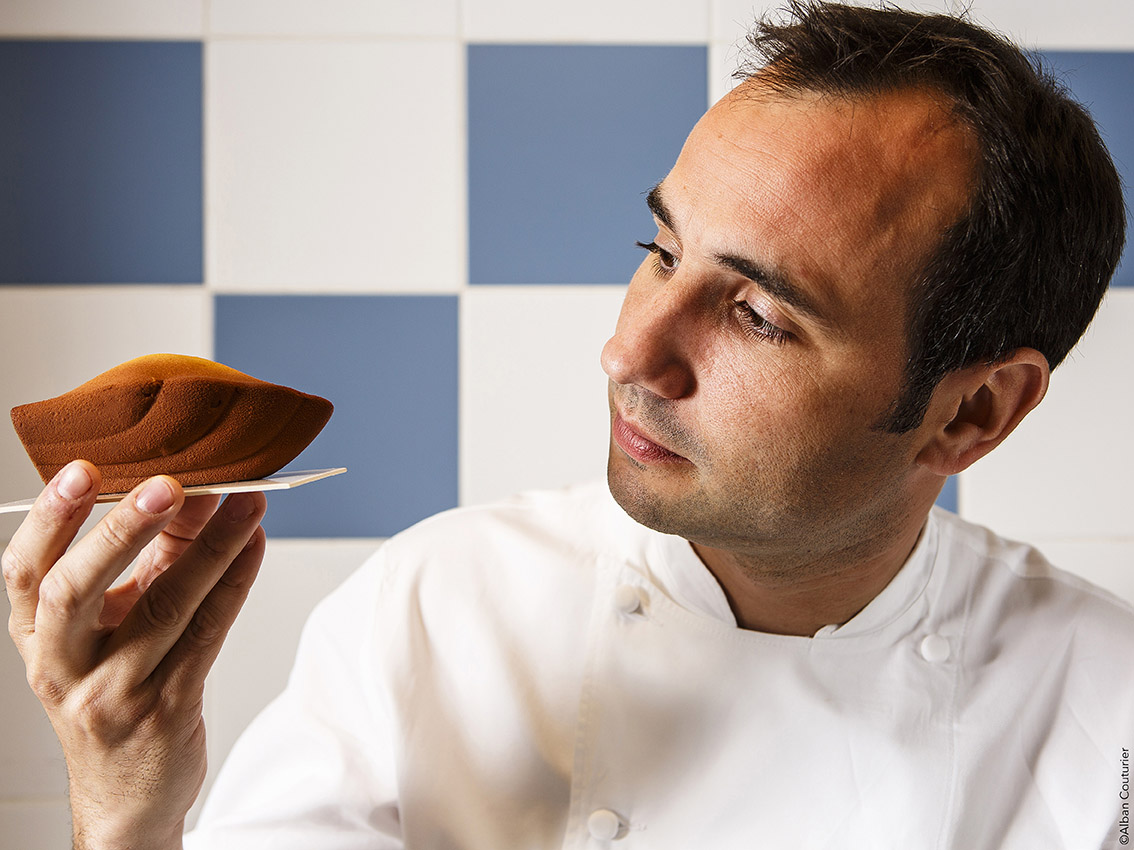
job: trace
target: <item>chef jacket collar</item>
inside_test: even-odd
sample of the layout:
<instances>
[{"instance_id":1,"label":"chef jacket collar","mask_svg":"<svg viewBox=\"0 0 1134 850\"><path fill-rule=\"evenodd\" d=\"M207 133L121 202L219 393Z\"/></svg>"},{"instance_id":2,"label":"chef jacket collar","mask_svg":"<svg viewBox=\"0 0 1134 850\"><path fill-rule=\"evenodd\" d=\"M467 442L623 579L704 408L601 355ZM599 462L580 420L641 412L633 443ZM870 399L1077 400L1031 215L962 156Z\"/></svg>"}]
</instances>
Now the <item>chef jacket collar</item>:
<instances>
[{"instance_id":1,"label":"chef jacket collar","mask_svg":"<svg viewBox=\"0 0 1134 850\"><path fill-rule=\"evenodd\" d=\"M937 521L931 513L915 547L897 574L877 596L853 618L842 625L834 624L823 627L813 636L817 639L840 638L864 635L880 630L897 620L921 598L928 584L936 558L938 539ZM735 628L737 623L723 590L713 575L697 555L689 542L677 536L659 534L653 554L653 573L668 595L682 607L723 622Z\"/></svg>"}]
</instances>

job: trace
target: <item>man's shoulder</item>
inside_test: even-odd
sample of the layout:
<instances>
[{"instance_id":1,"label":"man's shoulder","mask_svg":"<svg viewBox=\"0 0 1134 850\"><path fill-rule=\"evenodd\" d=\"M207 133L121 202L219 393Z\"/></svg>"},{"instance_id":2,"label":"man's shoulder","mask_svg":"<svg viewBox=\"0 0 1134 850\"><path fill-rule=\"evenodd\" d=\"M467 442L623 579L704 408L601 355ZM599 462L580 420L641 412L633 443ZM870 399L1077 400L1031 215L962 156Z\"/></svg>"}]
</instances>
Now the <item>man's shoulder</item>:
<instances>
[{"instance_id":1,"label":"man's shoulder","mask_svg":"<svg viewBox=\"0 0 1134 850\"><path fill-rule=\"evenodd\" d=\"M1097 635L1100 639L1134 649L1134 607L1129 602L1094 584L1073 571L1077 565L1056 565L1040 549L1029 543L1004 537L987 528L944 511L935 510L934 518L940 533L939 557L952 575L956 591L963 588L964 600L956 599L968 609L970 623L1005 629L1013 626L1055 634Z\"/></svg>"}]
</instances>

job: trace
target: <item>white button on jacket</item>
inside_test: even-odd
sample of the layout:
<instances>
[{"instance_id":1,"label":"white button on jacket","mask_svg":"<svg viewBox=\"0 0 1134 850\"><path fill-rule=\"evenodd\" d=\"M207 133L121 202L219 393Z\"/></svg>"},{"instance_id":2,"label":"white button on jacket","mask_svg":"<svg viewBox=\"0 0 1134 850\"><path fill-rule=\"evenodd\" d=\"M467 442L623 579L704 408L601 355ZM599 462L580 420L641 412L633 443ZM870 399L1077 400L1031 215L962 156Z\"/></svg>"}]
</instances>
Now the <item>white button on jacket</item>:
<instances>
[{"instance_id":1,"label":"white button on jacket","mask_svg":"<svg viewBox=\"0 0 1134 850\"><path fill-rule=\"evenodd\" d=\"M608 809L597 809L587 818L587 826L590 836L597 841L610 841L618 839L622 834L624 827L622 819L614 812Z\"/></svg>"},{"instance_id":2,"label":"white button on jacket","mask_svg":"<svg viewBox=\"0 0 1134 850\"><path fill-rule=\"evenodd\" d=\"M632 585L624 584L619 586L615 589L613 598L615 608L627 616L641 612L642 606L642 598L638 589Z\"/></svg>"},{"instance_id":3,"label":"white button on jacket","mask_svg":"<svg viewBox=\"0 0 1134 850\"><path fill-rule=\"evenodd\" d=\"M938 634L929 634L921 642L920 647L920 651L925 660L936 664L945 662L949 658L950 652L950 647L947 639Z\"/></svg>"},{"instance_id":4,"label":"white button on jacket","mask_svg":"<svg viewBox=\"0 0 1134 850\"><path fill-rule=\"evenodd\" d=\"M1134 616L1129 607L1055 570L1030 548L1006 542L944 513L935 511L908 563L886 589L853 620L810 637L784 637L737 630L722 592L686 542L641 528L622 513L600 485L450 512L391 539L347 584L319 606L307 627L287 690L251 727L232 752L187 847L244 850L587 850L615 829L618 850L901 848L976 850L1118 847L1121 753L1134 744Z\"/></svg>"}]
</instances>

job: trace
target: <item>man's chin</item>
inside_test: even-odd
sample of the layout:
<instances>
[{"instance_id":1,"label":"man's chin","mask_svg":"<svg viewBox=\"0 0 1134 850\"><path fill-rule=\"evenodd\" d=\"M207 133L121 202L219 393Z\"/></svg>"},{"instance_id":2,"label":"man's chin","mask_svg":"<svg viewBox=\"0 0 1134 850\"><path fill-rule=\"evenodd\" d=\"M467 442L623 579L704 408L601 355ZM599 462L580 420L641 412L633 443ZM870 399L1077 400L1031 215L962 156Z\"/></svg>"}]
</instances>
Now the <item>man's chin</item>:
<instances>
[{"instance_id":1,"label":"man's chin","mask_svg":"<svg viewBox=\"0 0 1134 850\"><path fill-rule=\"evenodd\" d=\"M640 524L657 531L668 534L683 534L677 519L681 513L673 504L643 481L642 476L634 474L634 470L630 470L620 467L614 453L618 449L613 449L608 465L607 474L608 486L614 499L630 517Z\"/></svg>"}]
</instances>

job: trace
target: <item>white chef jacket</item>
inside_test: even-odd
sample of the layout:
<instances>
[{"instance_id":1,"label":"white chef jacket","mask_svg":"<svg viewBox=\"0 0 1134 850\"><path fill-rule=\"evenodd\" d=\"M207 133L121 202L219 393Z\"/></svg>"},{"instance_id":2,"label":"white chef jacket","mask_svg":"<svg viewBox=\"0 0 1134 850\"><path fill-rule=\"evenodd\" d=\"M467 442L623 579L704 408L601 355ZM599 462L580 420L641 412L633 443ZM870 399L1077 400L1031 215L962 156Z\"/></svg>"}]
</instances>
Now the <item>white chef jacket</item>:
<instances>
[{"instance_id":1,"label":"white chef jacket","mask_svg":"<svg viewBox=\"0 0 1134 850\"><path fill-rule=\"evenodd\" d=\"M314 612L304 632L289 685L237 742L187 843L188 850L386 850L542 850L548 848L632 850L879 848L1115 848L1129 832L1129 759L1134 737L1134 611L1114 597L1050 566L1038 553L935 508L909 561L882 593L849 622L805 638L739 630L722 591L686 541L638 526L598 484L443 513L395 537Z\"/></svg>"}]
</instances>

